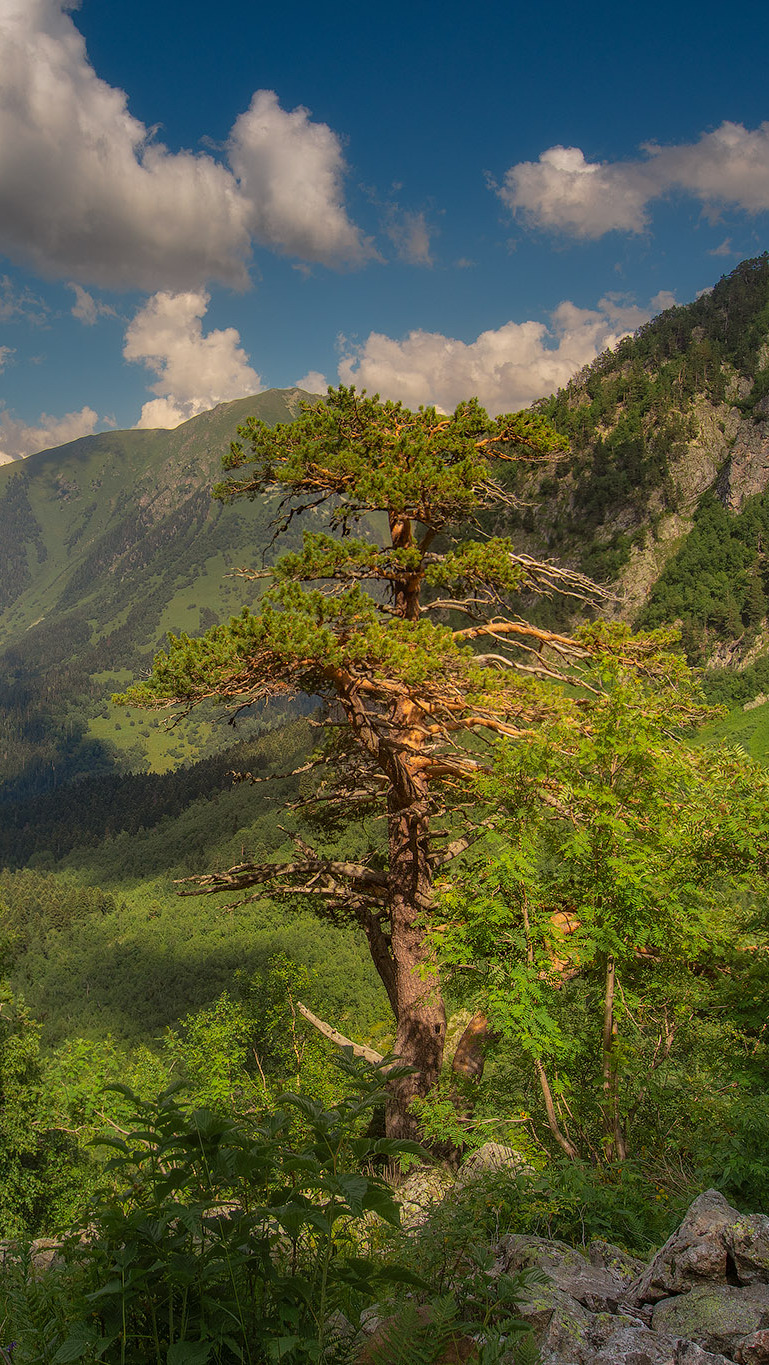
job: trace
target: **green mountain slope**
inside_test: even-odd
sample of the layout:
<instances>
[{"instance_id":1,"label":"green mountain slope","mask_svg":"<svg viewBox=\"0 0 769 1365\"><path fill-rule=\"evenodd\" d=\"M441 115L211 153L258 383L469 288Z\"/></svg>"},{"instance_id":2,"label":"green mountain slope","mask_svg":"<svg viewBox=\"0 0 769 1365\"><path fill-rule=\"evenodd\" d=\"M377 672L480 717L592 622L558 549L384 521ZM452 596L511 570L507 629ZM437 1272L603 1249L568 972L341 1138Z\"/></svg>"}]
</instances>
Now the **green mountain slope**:
<instances>
[{"instance_id":1,"label":"green mountain slope","mask_svg":"<svg viewBox=\"0 0 769 1365\"><path fill-rule=\"evenodd\" d=\"M8 795L32 794L86 771L113 766L121 753L128 762L162 768L197 751L208 730L203 719L194 743L151 733L134 716L117 717L104 702L116 685L143 670L169 630L197 632L253 600L257 587L231 576L235 567L259 565L268 538L269 507L263 499L226 512L209 494L225 451L244 417L254 413L271 423L293 419L305 394L295 389L269 392L222 405L172 431L125 431L88 437L0 469L0 778Z\"/></svg>"},{"instance_id":2,"label":"green mountain slope","mask_svg":"<svg viewBox=\"0 0 769 1365\"><path fill-rule=\"evenodd\" d=\"M541 506L522 518L524 527L557 554L577 559L594 575L622 581L631 611L645 601L665 562L675 553L692 527L694 512L706 490L713 488L724 507L736 514L750 497L764 492L769 482L769 253L745 262L694 303L667 310L577 375L564 390L538 406L570 441L570 453L557 472L540 483Z\"/></svg>"},{"instance_id":3,"label":"green mountain slope","mask_svg":"<svg viewBox=\"0 0 769 1365\"><path fill-rule=\"evenodd\" d=\"M259 586L231 576L237 566L258 566L269 539L269 506L264 500L223 508L209 497L219 464L238 423L252 412L270 422L292 419L304 394L295 389L269 392L218 407L173 431L105 432L0 469L0 790L12 799L33 796L82 773L125 767L165 770L221 746L220 729L202 712L188 728L167 734L141 714L110 707L108 695L144 670L168 631L196 633L253 601ZM617 583L623 615L650 624L679 619L691 660L721 668L750 667L732 700L742 701L764 687L760 661L768 652L769 575L764 568L769 519L769 253L744 263L693 304L670 309L599 358L540 408L569 439L571 452L543 480L522 485L524 507L500 530L517 532L524 548L578 565L593 575Z\"/></svg>"}]
</instances>

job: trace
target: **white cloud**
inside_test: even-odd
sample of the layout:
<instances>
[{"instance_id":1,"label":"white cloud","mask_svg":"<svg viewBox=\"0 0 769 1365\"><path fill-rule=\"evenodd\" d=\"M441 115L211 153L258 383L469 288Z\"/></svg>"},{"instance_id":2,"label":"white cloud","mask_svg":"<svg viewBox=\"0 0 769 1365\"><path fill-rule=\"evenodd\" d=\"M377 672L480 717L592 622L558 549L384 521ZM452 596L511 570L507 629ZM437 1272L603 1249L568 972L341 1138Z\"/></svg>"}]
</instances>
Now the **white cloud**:
<instances>
[{"instance_id":1,"label":"white cloud","mask_svg":"<svg viewBox=\"0 0 769 1365\"><path fill-rule=\"evenodd\" d=\"M649 184L637 184L622 165L587 162L580 148L555 146L542 153L537 163L523 162L507 171L504 184L497 192L510 209L520 212L533 226L558 229L583 237L598 237L613 228L640 233L646 224L645 205L651 193Z\"/></svg>"},{"instance_id":2,"label":"white cloud","mask_svg":"<svg viewBox=\"0 0 769 1365\"><path fill-rule=\"evenodd\" d=\"M5 322L21 320L39 325L45 321L49 311L47 304L27 288L18 289L8 275L0 277L0 321Z\"/></svg>"},{"instance_id":3,"label":"white cloud","mask_svg":"<svg viewBox=\"0 0 769 1365\"><path fill-rule=\"evenodd\" d=\"M0 463L5 463L28 456L42 450L50 449L93 433L98 417L97 412L85 405L79 412L71 412L60 418L55 418L42 413L37 426L29 425L13 417L5 410L0 411Z\"/></svg>"},{"instance_id":4,"label":"white cloud","mask_svg":"<svg viewBox=\"0 0 769 1365\"><path fill-rule=\"evenodd\" d=\"M0 371L2 371L15 353L15 349L1 344L0 349Z\"/></svg>"},{"instance_id":5,"label":"white cloud","mask_svg":"<svg viewBox=\"0 0 769 1365\"><path fill-rule=\"evenodd\" d=\"M649 224L649 205L656 199L675 192L689 194L699 200L710 217L727 204L753 214L769 210L769 122L752 131L737 123L725 122L712 132L703 134L696 143L664 147L646 143L641 149L646 158L614 162L588 162L580 148L556 146L544 151L536 162L523 162L510 168L497 192L509 208L533 226L558 230L583 238L597 238L612 230L639 233Z\"/></svg>"},{"instance_id":6,"label":"white cloud","mask_svg":"<svg viewBox=\"0 0 769 1365\"><path fill-rule=\"evenodd\" d=\"M399 258L409 264L421 266L433 266L433 259L431 253L431 231L424 213L396 208L391 211L386 230L397 251Z\"/></svg>"},{"instance_id":7,"label":"white cloud","mask_svg":"<svg viewBox=\"0 0 769 1365\"><path fill-rule=\"evenodd\" d=\"M138 427L172 427L220 403L259 392L263 386L240 344L240 334L233 328L212 331L203 335L202 321L209 303L209 295L203 291L177 294L163 291L157 293L139 310L126 331L123 355L128 360L141 362L158 377L150 388L158 397L144 405Z\"/></svg>"},{"instance_id":8,"label":"white cloud","mask_svg":"<svg viewBox=\"0 0 769 1365\"><path fill-rule=\"evenodd\" d=\"M660 290L651 300L651 309L654 316L677 305L674 291L664 290Z\"/></svg>"},{"instance_id":9,"label":"white cloud","mask_svg":"<svg viewBox=\"0 0 769 1365\"><path fill-rule=\"evenodd\" d=\"M521 408L564 385L576 371L648 320L652 315L621 296L611 295L601 299L596 309L584 309L564 300L551 316L550 325L532 321L517 323L510 321L498 329L484 332L469 344L437 333L414 331L401 341L373 332L362 346L344 355L339 366L339 379L415 407L419 404L433 404L447 412L472 395L494 414Z\"/></svg>"},{"instance_id":10,"label":"white cloud","mask_svg":"<svg viewBox=\"0 0 769 1365\"><path fill-rule=\"evenodd\" d=\"M312 394L325 394L329 386L328 381L325 375L317 371L312 370L296 381L295 387L303 390Z\"/></svg>"},{"instance_id":11,"label":"white cloud","mask_svg":"<svg viewBox=\"0 0 769 1365\"><path fill-rule=\"evenodd\" d=\"M272 91L257 92L248 111L235 122L228 144L229 166L207 153L171 152L128 110L127 95L98 78L88 60L83 40L68 13L69 0L1 0L0 15L0 249L48 275L109 286L146 289L199 287L209 278L244 287L252 242L325 264L359 264L373 253L370 245L346 215L342 187L345 165L338 137L326 124L312 123L306 110L283 111Z\"/></svg>"},{"instance_id":12,"label":"white cloud","mask_svg":"<svg viewBox=\"0 0 769 1365\"><path fill-rule=\"evenodd\" d=\"M229 160L238 181L249 234L261 243L311 262L360 264L374 253L372 248L349 219L343 204L342 182L345 166L338 137L326 124L311 124L308 111L301 107L289 112L282 110L275 92L262 90L254 94L249 110L238 118L232 130L228 146Z\"/></svg>"},{"instance_id":13,"label":"white cloud","mask_svg":"<svg viewBox=\"0 0 769 1365\"><path fill-rule=\"evenodd\" d=\"M115 311L112 307L96 299L87 291L76 283L71 283L67 286L75 293L76 301L71 310L71 314L87 326L94 326L100 316L116 316Z\"/></svg>"}]
</instances>

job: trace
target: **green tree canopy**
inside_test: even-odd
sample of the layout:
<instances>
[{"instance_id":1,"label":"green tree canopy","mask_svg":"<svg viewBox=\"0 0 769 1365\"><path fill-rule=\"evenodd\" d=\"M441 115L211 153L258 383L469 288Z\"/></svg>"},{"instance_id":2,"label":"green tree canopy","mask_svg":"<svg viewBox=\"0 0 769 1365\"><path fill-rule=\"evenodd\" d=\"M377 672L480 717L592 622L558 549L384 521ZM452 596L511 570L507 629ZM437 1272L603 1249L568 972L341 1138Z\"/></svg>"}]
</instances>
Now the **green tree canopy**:
<instances>
[{"instance_id":1,"label":"green tree canopy","mask_svg":"<svg viewBox=\"0 0 769 1365\"><path fill-rule=\"evenodd\" d=\"M135 685L122 701L184 710L213 695L238 708L268 697L299 692L319 696L327 704L331 738L316 798L341 800L346 816L385 809L387 845L346 860L328 858L298 840L296 859L289 864L246 864L197 881L192 892L230 890L312 895L329 910L358 920L396 1016L396 1053L416 1069L410 1081L401 1083L389 1120L392 1133L409 1133L408 1099L429 1090L439 1074L446 1022L438 979L430 967L426 935L436 870L467 847L477 830L457 827L456 810L467 825L467 779L486 766L485 745L501 737L526 736L563 704L562 685L594 653L607 650L653 671L671 667L663 636L632 637L627 630L592 627L576 639L538 627L522 616L522 603L544 593L595 604L601 593L586 578L519 553L509 539L481 531L477 521L515 501L498 474L506 462L547 460L563 451L563 442L536 413L524 412L491 420L474 399L447 416L428 408L415 412L341 387L290 424L271 428L251 418L225 462L229 477L214 491L225 500L281 493L278 532L299 514L326 515L324 528L305 532L302 549L277 559L259 613L246 611L200 638L173 637L146 682Z\"/></svg>"},{"instance_id":2,"label":"green tree canopy","mask_svg":"<svg viewBox=\"0 0 769 1365\"><path fill-rule=\"evenodd\" d=\"M576 724L565 711L525 743L499 747L493 777L479 780L479 799L500 813L492 856L448 889L433 920L440 959L475 1007L485 1010L503 1045L522 1049L536 1072L551 1132L568 1156L625 1158L634 1136L649 1135L644 1106L661 1075L675 1088L675 1042L692 1025L692 975L736 939L735 910L766 894L769 871L769 776L740 752L691 744L671 721L670 691L650 688L615 662L601 661L600 696ZM475 964L471 975L461 971L467 961ZM558 1111L559 1093L570 1097Z\"/></svg>"}]
</instances>

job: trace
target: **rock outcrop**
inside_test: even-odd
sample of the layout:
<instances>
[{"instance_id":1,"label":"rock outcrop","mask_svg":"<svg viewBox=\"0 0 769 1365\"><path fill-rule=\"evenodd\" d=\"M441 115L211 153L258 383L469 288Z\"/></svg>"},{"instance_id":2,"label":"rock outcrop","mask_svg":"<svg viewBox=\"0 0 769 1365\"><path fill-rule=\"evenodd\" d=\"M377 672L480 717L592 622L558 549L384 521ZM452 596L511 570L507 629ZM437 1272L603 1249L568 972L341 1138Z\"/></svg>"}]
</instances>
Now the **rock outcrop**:
<instances>
[{"instance_id":1,"label":"rock outcrop","mask_svg":"<svg viewBox=\"0 0 769 1365\"><path fill-rule=\"evenodd\" d=\"M731 1365L767 1365L769 1361L769 1218L762 1215L744 1216L731 1207L720 1193L710 1189L693 1202L683 1223L647 1265L606 1242L593 1242L586 1257L564 1243L515 1234L502 1239L496 1251L495 1274L535 1268L543 1274L543 1283L530 1291L519 1312L535 1334L544 1365Z\"/></svg>"}]
</instances>

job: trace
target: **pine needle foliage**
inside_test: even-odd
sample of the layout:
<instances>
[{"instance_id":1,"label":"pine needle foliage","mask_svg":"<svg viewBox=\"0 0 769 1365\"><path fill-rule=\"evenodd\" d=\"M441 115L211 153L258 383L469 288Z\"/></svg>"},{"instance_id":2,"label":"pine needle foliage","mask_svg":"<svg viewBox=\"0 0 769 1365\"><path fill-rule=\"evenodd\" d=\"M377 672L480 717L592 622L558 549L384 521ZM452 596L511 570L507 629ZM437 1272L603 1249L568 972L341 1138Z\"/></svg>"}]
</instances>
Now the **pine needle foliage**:
<instances>
[{"instance_id":1,"label":"pine needle foliage","mask_svg":"<svg viewBox=\"0 0 769 1365\"><path fill-rule=\"evenodd\" d=\"M341 806L348 818L362 812L386 817L387 852L334 861L298 839L296 858L287 864L243 862L228 872L197 879L185 891L311 894L323 908L361 925L397 1021L395 1051L414 1069L390 1107L390 1132L414 1132L407 1103L432 1089L440 1070L446 1019L437 977L430 968L425 922L431 911L436 870L467 848L467 836L455 840L457 808L465 817L469 778L487 767L484 747L503 736L521 740L563 707L563 685L578 683L578 668L596 654L609 653L666 677L678 667L669 654L669 634L633 638L627 630L594 626L573 637L540 628L520 614L523 599L556 595L595 608L602 592L581 575L518 553L511 540L482 534L479 517L516 501L497 476L505 462L547 463L562 453L565 444L536 412L492 418L472 399L447 416L425 407L417 412L342 387L289 423L272 428L252 418L224 462L228 477L214 490L224 501L282 493L276 535L301 513L326 516L327 528L305 533L302 549L278 559L258 614L247 611L199 638L173 637L147 680L134 686L121 701L183 712L213 696L237 710L267 698L305 693L324 700L333 737L313 799Z\"/></svg>"}]
</instances>

